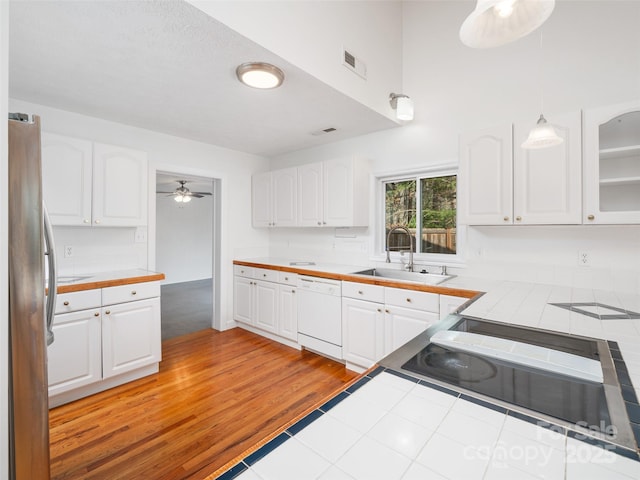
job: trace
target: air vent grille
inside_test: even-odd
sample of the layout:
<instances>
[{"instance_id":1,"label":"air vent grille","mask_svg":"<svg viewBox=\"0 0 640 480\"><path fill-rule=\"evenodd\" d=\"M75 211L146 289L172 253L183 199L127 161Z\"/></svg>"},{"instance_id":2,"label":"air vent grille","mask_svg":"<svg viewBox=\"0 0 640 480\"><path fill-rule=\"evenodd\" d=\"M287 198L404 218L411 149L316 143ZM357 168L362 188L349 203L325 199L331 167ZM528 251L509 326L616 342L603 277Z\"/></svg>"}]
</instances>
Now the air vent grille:
<instances>
[{"instance_id":1,"label":"air vent grille","mask_svg":"<svg viewBox=\"0 0 640 480\"><path fill-rule=\"evenodd\" d=\"M356 58L352 54L345 50L344 53L344 59L345 63L346 63L352 67L355 68L356 64Z\"/></svg>"},{"instance_id":2,"label":"air vent grille","mask_svg":"<svg viewBox=\"0 0 640 480\"><path fill-rule=\"evenodd\" d=\"M315 131L311 132L311 135L318 136L323 135L337 131L337 129L333 127L327 127L329 128L322 129Z\"/></svg>"},{"instance_id":3,"label":"air vent grille","mask_svg":"<svg viewBox=\"0 0 640 480\"><path fill-rule=\"evenodd\" d=\"M366 80L367 72L366 65L358 58L351 52L345 48L343 48L342 64L351 71L355 73L361 77Z\"/></svg>"}]
</instances>

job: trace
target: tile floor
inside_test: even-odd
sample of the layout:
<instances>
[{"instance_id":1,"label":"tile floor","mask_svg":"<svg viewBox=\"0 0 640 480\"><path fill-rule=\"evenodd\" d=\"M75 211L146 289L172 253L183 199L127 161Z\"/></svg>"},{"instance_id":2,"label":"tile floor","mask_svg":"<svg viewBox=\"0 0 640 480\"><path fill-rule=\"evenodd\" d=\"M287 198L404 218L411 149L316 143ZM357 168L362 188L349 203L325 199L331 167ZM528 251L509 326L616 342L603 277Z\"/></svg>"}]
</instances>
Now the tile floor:
<instances>
[{"instance_id":1,"label":"tile floor","mask_svg":"<svg viewBox=\"0 0 640 480\"><path fill-rule=\"evenodd\" d=\"M475 403L469 398L416 383L379 369L314 412L224 474L218 479L259 480L492 480L526 480L530 479L573 480L627 480L640 478L640 462L636 455L621 456L607 449L577 440L582 437L572 432L541 427L521 416L497 407Z\"/></svg>"}]
</instances>

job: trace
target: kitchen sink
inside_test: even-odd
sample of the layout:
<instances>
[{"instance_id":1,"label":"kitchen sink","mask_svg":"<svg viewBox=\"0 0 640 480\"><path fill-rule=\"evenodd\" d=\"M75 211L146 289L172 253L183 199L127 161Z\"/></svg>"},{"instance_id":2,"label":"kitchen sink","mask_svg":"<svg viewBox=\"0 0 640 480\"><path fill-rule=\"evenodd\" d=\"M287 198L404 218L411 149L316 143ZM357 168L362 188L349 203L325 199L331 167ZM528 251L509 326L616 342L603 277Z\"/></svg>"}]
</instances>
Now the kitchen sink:
<instances>
[{"instance_id":1,"label":"kitchen sink","mask_svg":"<svg viewBox=\"0 0 640 480\"><path fill-rule=\"evenodd\" d=\"M379 268L373 268L352 273L355 275L364 275L390 279L398 281L414 282L429 285L437 285L445 281L454 277L456 275L448 275L428 273L412 272L391 269Z\"/></svg>"}]
</instances>

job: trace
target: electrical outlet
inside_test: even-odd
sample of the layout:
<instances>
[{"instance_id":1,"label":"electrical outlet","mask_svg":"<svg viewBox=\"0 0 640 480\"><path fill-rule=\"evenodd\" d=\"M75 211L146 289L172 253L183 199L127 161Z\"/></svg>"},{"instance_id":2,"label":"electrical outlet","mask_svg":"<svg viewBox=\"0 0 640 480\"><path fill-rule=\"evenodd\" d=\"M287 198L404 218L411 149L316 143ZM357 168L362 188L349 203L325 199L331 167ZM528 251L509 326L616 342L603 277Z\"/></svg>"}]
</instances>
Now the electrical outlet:
<instances>
[{"instance_id":1,"label":"electrical outlet","mask_svg":"<svg viewBox=\"0 0 640 480\"><path fill-rule=\"evenodd\" d=\"M64 257L66 258L73 257L74 253L74 249L73 246L64 246Z\"/></svg>"},{"instance_id":2,"label":"electrical outlet","mask_svg":"<svg viewBox=\"0 0 640 480\"><path fill-rule=\"evenodd\" d=\"M580 266L590 266L590 262L591 260L589 252L585 251L579 251L578 258L578 262Z\"/></svg>"},{"instance_id":3,"label":"electrical outlet","mask_svg":"<svg viewBox=\"0 0 640 480\"><path fill-rule=\"evenodd\" d=\"M135 233L135 243L145 243L147 240L147 231L146 227L137 227Z\"/></svg>"}]
</instances>

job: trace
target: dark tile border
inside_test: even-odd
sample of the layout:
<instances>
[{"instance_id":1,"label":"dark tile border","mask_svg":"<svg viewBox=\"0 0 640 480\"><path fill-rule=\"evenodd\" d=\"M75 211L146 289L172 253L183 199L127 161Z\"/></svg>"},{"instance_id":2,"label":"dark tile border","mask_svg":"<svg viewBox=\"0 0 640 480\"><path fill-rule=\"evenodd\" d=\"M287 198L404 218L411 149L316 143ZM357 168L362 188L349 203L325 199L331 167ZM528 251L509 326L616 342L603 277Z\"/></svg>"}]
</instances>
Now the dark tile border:
<instances>
[{"instance_id":1,"label":"dark tile border","mask_svg":"<svg viewBox=\"0 0 640 480\"><path fill-rule=\"evenodd\" d=\"M235 478L248 469L247 465L241 462L232 467L221 475L217 477L217 480L231 480Z\"/></svg>"},{"instance_id":2,"label":"dark tile border","mask_svg":"<svg viewBox=\"0 0 640 480\"><path fill-rule=\"evenodd\" d=\"M248 456L242 461L249 466L250 466L270 453L290 438L291 438L289 434L285 432L283 432L277 436Z\"/></svg>"},{"instance_id":3,"label":"dark tile border","mask_svg":"<svg viewBox=\"0 0 640 480\"><path fill-rule=\"evenodd\" d=\"M320 410L316 409L311 412L297 422L286 430L292 437L319 418L325 413Z\"/></svg>"}]
</instances>

